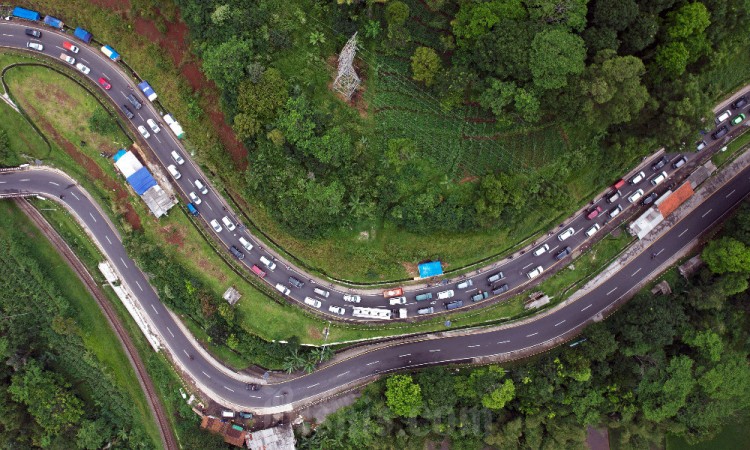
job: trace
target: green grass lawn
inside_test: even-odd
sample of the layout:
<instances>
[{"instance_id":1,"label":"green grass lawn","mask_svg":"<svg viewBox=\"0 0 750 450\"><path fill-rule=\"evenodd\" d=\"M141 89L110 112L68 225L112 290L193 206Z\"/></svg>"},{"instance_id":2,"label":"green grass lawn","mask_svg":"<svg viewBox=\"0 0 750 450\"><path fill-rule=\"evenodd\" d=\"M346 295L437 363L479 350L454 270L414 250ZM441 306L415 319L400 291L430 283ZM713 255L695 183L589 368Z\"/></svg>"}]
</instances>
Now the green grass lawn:
<instances>
[{"instance_id":1,"label":"green grass lawn","mask_svg":"<svg viewBox=\"0 0 750 450\"><path fill-rule=\"evenodd\" d=\"M667 440L666 450L746 450L750 444L750 413L747 413L736 422L728 425L712 440L692 445L688 444L683 438L670 435L667 436Z\"/></svg>"},{"instance_id":2,"label":"green grass lawn","mask_svg":"<svg viewBox=\"0 0 750 450\"><path fill-rule=\"evenodd\" d=\"M97 304L74 273L61 258L53 247L30 222L20 210L9 201L0 201L0 234L4 234L9 228L24 229L35 245L29 248L32 256L44 268L52 283L58 287L60 294L66 298L73 310L71 314L75 318L79 333L86 347L105 368L120 390L124 391L134 405L137 413L136 421L146 430L154 443L160 442L158 429L128 358L120 343Z\"/></svg>"}]
</instances>

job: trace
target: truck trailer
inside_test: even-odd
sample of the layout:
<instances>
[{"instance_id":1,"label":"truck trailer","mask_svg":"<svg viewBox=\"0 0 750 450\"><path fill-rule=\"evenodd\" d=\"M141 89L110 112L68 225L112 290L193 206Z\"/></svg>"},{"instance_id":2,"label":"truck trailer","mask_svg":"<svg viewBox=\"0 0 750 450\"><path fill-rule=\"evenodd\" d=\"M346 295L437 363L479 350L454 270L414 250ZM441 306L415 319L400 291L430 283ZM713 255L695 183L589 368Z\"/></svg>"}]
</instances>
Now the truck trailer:
<instances>
[{"instance_id":1,"label":"truck trailer","mask_svg":"<svg viewBox=\"0 0 750 450\"><path fill-rule=\"evenodd\" d=\"M64 28L64 23L60 20L54 17L47 15L45 17L43 22L47 25L54 28L61 30Z\"/></svg>"},{"instance_id":2,"label":"truck trailer","mask_svg":"<svg viewBox=\"0 0 750 450\"><path fill-rule=\"evenodd\" d=\"M114 61L119 61L121 57L120 56L111 46L107 45L101 47L101 51L109 58Z\"/></svg>"},{"instance_id":3,"label":"truck trailer","mask_svg":"<svg viewBox=\"0 0 750 450\"><path fill-rule=\"evenodd\" d=\"M184 132L180 124L169 114L165 114L163 117L165 122L170 128L174 133L178 139L182 139L184 136Z\"/></svg>"},{"instance_id":4,"label":"truck trailer","mask_svg":"<svg viewBox=\"0 0 750 450\"><path fill-rule=\"evenodd\" d=\"M141 90L148 100L153 102L157 97L157 95L153 89L148 82L145 80L138 84L138 88Z\"/></svg>"},{"instance_id":5,"label":"truck trailer","mask_svg":"<svg viewBox=\"0 0 750 450\"><path fill-rule=\"evenodd\" d=\"M74 32L74 36L80 40L88 44L91 42L93 35L85 29L79 27L77 28L76 28Z\"/></svg>"},{"instance_id":6,"label":"truck trailer","mask_svg":"<svg viewBox=\"0 0 750 450\"><path fill-rule=\"evenodd\" d=\"M13 17L35 21L41 20L41 14L35 11L26 9L21 7L15 7L12 13Z\"/></svg>"}]
</instances>

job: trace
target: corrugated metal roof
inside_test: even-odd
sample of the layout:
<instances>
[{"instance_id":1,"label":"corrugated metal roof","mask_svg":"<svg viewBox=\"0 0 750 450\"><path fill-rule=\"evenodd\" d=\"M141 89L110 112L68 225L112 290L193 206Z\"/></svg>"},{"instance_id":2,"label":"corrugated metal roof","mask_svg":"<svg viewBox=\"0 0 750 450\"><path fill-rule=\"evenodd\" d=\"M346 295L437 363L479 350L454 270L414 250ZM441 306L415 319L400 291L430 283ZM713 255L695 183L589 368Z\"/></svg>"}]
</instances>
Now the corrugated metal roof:
<instances>
[{"instance_id":1,"label":"corrugated metal roof","mask_svg":"<svg viewBox=\"0 0 750 450\"><path fill-rule=\"evenodd\" d=\"M668 216L673 212L683 203L694 194L693 188L689 182L684 183L667 197L665 200L658 204L659 211L661 212L662 216L666 218Z\"/></svg>"}]
</instances>

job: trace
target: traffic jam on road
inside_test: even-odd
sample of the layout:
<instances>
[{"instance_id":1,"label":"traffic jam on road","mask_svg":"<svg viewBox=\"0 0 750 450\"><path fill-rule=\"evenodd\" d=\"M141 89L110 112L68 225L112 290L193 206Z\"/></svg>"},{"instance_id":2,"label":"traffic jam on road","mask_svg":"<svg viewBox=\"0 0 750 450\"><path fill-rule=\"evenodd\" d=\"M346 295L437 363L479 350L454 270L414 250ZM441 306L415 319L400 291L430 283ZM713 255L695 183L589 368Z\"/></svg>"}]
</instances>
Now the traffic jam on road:
<instances>
[{"instance_id":1,"label":"traffic jam on road","mask_svg":"<svg viewBox=\"0 0 750 450\"><path fill-rule=\"evenodd\" d=\"M237 261L283 296L330 316L363 320L384 320L420 316L467 307L490 298L506 295L540 277L556 264L561 264L609 223L629 208L648 207L669 187L673 173L695 158L695 154L666 154L615 183L607 194L591 203L588 208L559 226L558 230L548 233L544 239L471 276L460 276L452 281L444 279L428 287L405 292L401 287L378 295L371 292L358 294L347 288L322 284L280 261L255 238L228 207L224 199L210 188L197 165L188 157L179 141L185 136L182 128L170 114L159 114L154 103L157 95L147 81L140 80L135 90L132 81L122 70L112 70L112 63L120 62L120 56L111 46L105 45L100 48L91 47L92 34L78 27L73 33L78 45L71 42L62 22L47 15L43 22L55 31L39 30L27 21L41 21L41 14L21 9L20 18L27 20L15 22L7 19L2 23L5 36L18 36L30 51L40 52L76 68L116 104L151 149L183 195L189 213L203 220ZM721 141L731 129L747 119L743 111L749 104L744 94L732 103L731 108L721 112L716 119L717 128L710 133L713 141L702 140L695 145L698 152ZM165 123L171 134L162 131ZM141 93L149 102L142 101Z\"/></svg>"}]
</instances>

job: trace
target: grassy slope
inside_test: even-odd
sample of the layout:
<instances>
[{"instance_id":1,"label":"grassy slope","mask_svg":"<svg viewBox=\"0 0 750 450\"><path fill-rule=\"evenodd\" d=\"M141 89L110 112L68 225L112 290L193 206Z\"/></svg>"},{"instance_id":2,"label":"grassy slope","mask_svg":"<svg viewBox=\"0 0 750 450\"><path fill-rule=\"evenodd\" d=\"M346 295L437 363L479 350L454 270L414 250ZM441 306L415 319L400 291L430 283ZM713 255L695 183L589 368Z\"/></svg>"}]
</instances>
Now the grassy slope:
<instances>
[{"instance_id":1,"label":"grassy slope","mask_svg":"<svg viewBox=\"0 0 750 450\"><path fill-rule=\"evenodd\" d=\"M30 254L48 274L51 282L59 288L59 292L63 295L72 307L80 335L86 347L99 361L118 386L134 404L137 415L136 419L147 432L155 444L161 441L158 429L136 377L125 352L94 299L89 295L84 286L57 253L55 249L30 222L11 202L3 201L0 205L0 236L7 238L6 230L13 228L25 229L34 245L29 247Z\"/></svg>"}]
</instances>

